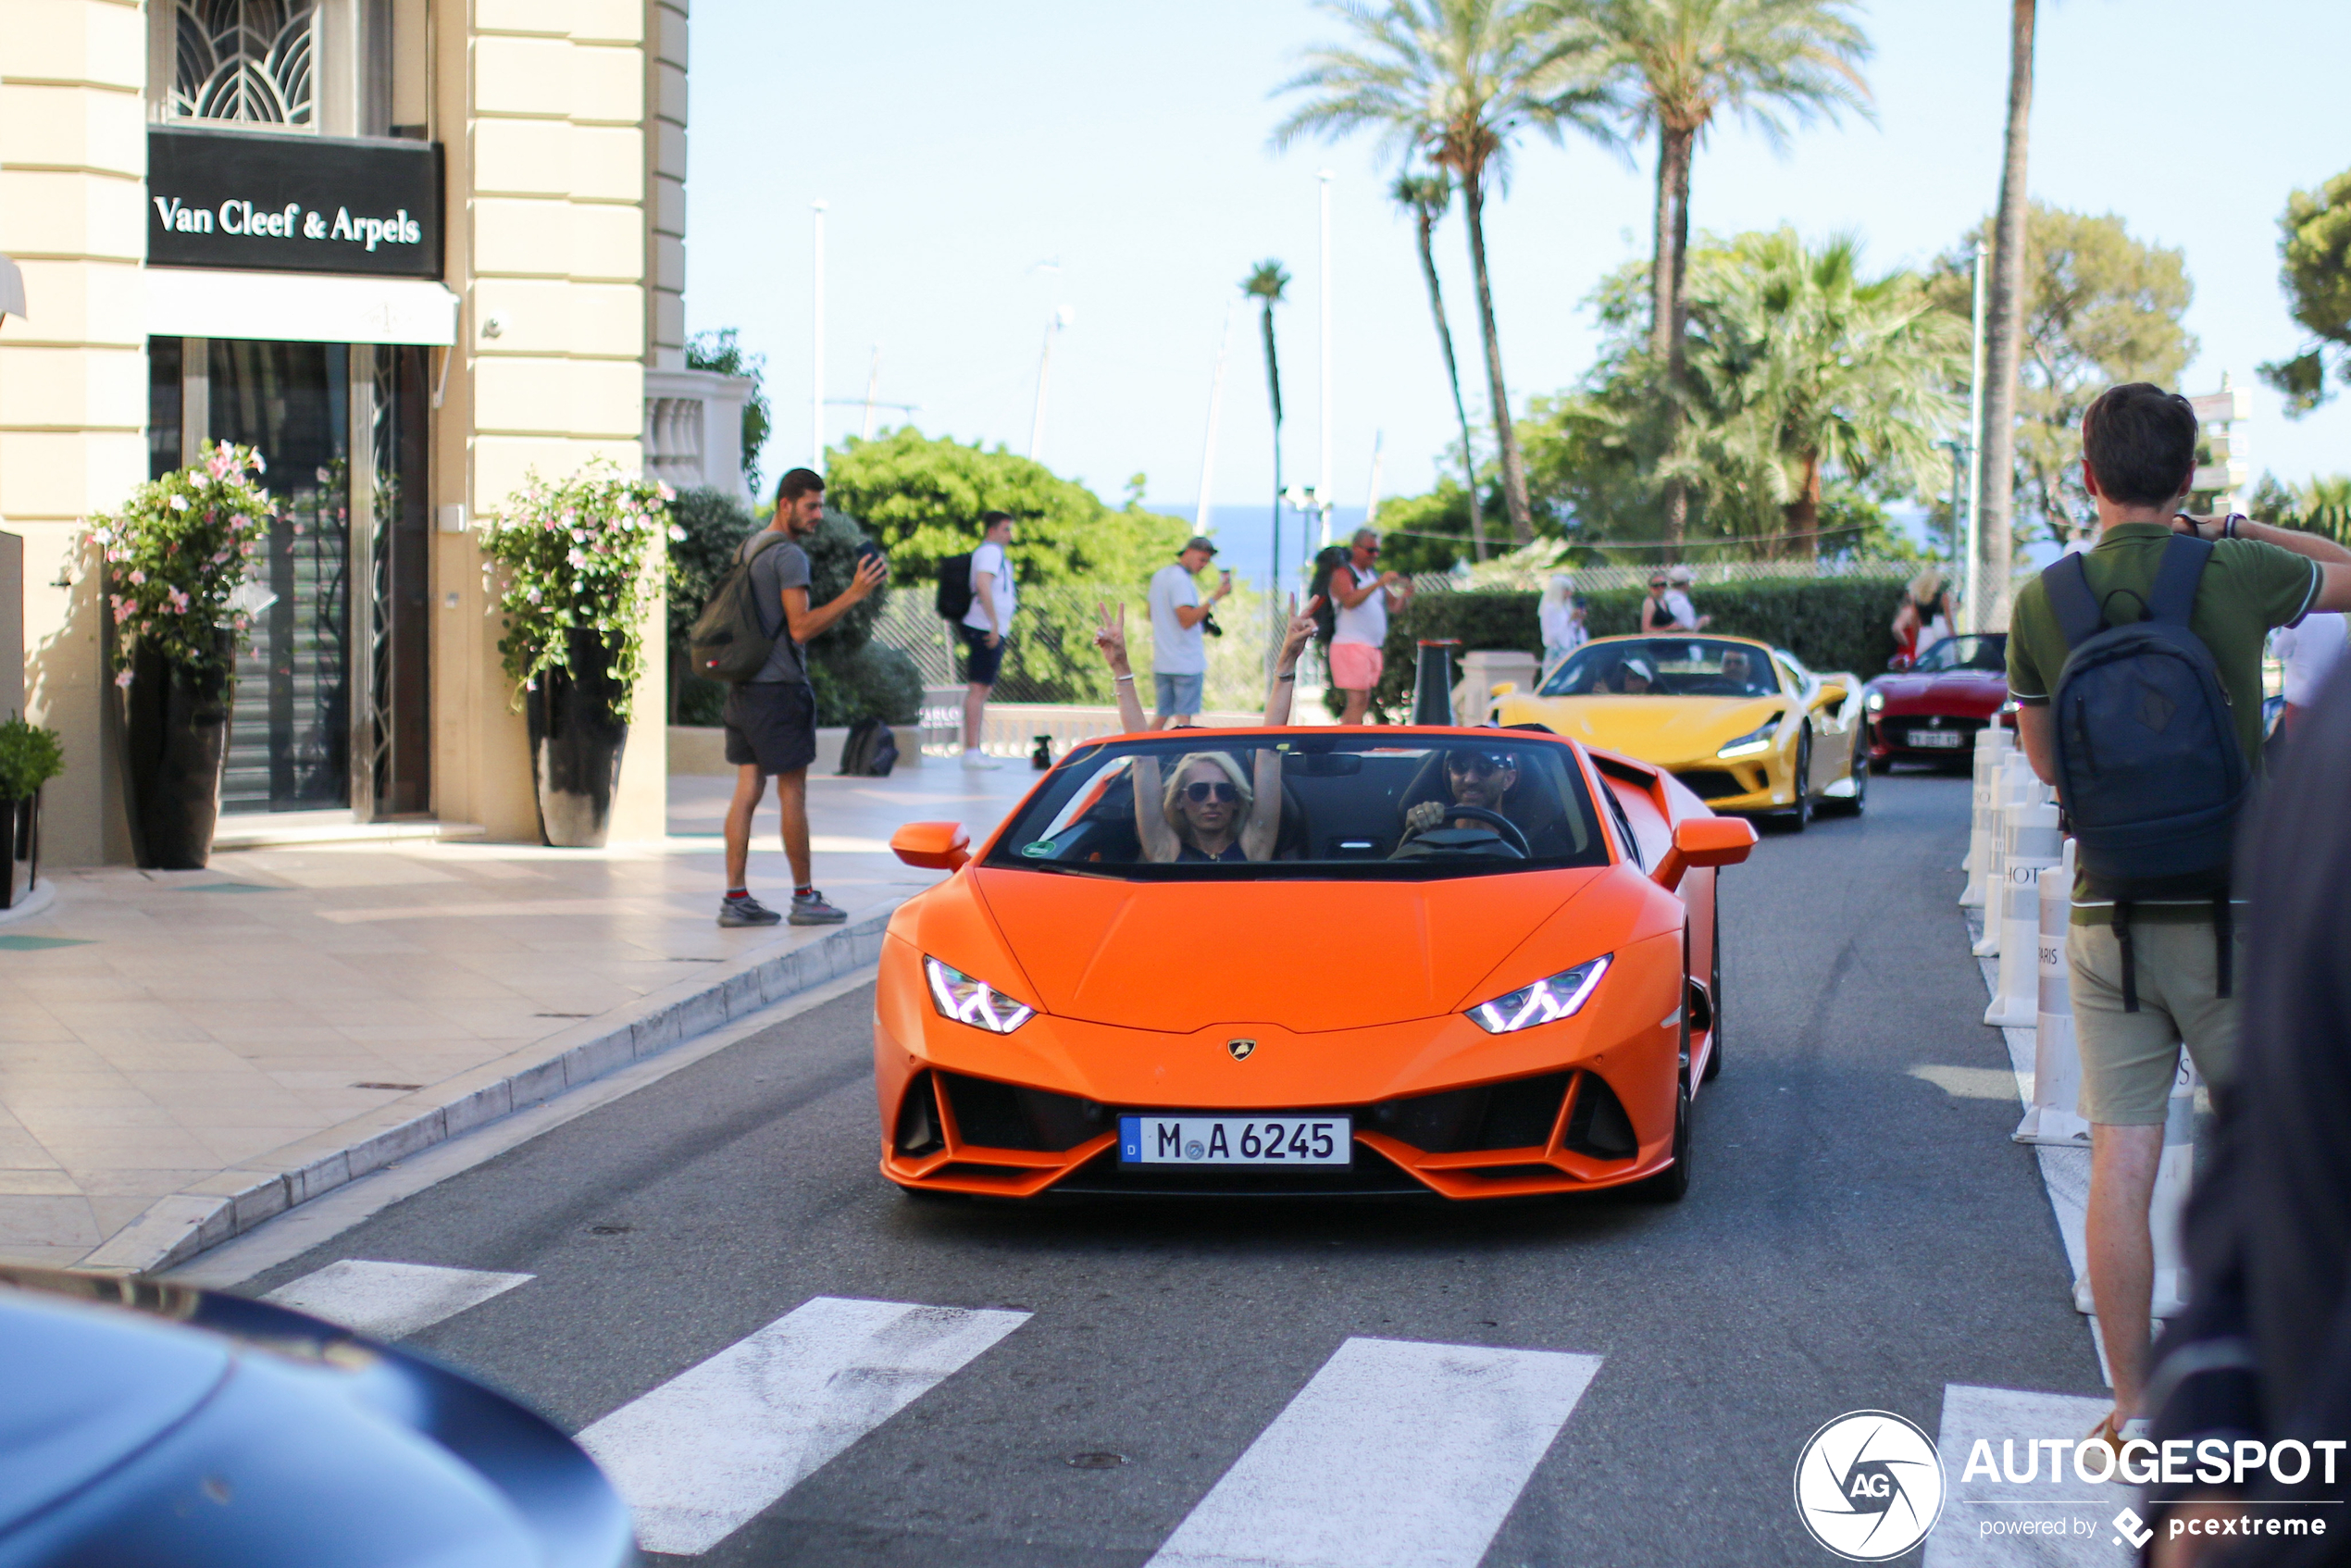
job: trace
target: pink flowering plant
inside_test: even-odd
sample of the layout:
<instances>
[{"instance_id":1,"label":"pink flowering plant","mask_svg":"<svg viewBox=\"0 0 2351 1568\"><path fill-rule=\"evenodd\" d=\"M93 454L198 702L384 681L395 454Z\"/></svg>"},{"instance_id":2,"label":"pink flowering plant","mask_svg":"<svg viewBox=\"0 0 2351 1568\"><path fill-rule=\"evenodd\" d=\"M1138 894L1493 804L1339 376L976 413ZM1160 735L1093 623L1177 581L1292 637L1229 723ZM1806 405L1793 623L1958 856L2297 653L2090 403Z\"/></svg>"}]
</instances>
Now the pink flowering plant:
<instances>
[{"instance_id":1,"label":"pink flowering plant","mask_svg":"<svg viewBox=\"0 0 2351 1568\"><path fill-rule=\"evenodd\" d=\"M642 666L644 628L656 590L654 571L663 540L684 537L668 516L674 492L655 479L628 478L608 459L599 457L567 479L551 482L530 470L524 488L482 519L479 531L487 591L496 597L507 628L499 644L507 674L516 683L516 705L548 670L568 666L572 630L593 631L603 640L608 674L623 693L615 716L624 722Z\"/></svg>"},{"instance_id":2,"label":"pink flowering plant","mask_svg":"<svg viewBox=\"0 0 2351 1568\"><path fill-rule=\"evenodd\" d=\"M221 442L201 463L141 485L118 512L93 516L83 544L103 557L108 614L115 628L114 655L118 686L131 685L132 663L143 648L158 652L168 663L193 670L230 675L216 630L228 628L239 648L246 641L250 616L231 607L231 599L250 575L266 544L275 503L255 480L266 466L255 449Z\"/></svg>"}]
</instances>

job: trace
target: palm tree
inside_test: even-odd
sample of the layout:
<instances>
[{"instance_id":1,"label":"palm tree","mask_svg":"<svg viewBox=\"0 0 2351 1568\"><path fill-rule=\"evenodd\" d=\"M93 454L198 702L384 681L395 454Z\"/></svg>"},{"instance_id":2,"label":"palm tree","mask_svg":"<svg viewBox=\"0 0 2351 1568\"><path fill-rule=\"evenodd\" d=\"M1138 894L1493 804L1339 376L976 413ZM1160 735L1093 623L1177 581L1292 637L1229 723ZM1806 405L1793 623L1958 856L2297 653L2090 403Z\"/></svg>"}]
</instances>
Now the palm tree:
<instances>
[{"instance_id":1,"label":"palm tree","mask_svg":"<svg viewBox=\"0 0 2351 1568\"><path fill-rule=\"evenodd\" d=\"M1311 131L1330 138L1369 128L1401 159L1416 156L1457 180L1462 195L1493 419L1499 452L1504 502L1515 541L1524 545L1533 538L1525 477L1504 378L1486 247L1484 211L1488 194L1505 188L1514 137L1530 129L1559 142L1569 126L1612 145L1611 90L1595 71L1602 55L1596 37L1558 24L1548 0L1389 0L1377 9L1367 0L1319 0L1353 36L1350 44L1309 50L1300 71L1276 90L1313 94L1274 132L1276 149Z\"/></svg>"},{"instance_id":2,"label":"palm tree","mask_svg":"<svg viewBox=\"0 0 2351 1568\"><path fill-rule=\"evenodd\" d=\"M1978 535L1979 604L1966 607L1973 630L2005 630L2009 623L2009 581L2013 569L2013 501L2019 372L2027 294L2025 273L2029 119L2036 27L2036 0L2011 0L2011 64L2004 164L1994 231L1986 308L1983 450Z\"/></svg>"},{"instance_id":3,"label":"palm tree","mask_svg":"<svg viewBox=\"0 0 2351 1568\"><path fill-rule=\"evenodd\" d=\"M1854 0L1554 0L1554 14L1566 33L1592 32L1606 40L1614 68L1634 92L1634 129L1658 134L1651 280L1651 352L1663 375L1668 446L1678 432L1686 365L1686 259L1689 194L1695 150L1718 115L1726 110L1783 145L1790 118L1802 122L1849 106L1867 115L1867 90L1858 68L1870 53L1869 42L1851 14ZM1663 533L1668 559L1677 554L1688 516L1686 488L1671 476L1665 483Z\"/></svg>"},{"instance_id":4,"label":"palm tree","mask_svg":"<svg viewBox=\"0 0 2351 1568\"><path fill-rule=\"evenodd\" d=\"M1764 471L1777 504L1776 530L1799 554L1818 558L1823 479L1828 473L1931 489L1942 461L1935 437L1959 422L1959 405L1949 391L1965 365L1965 329L1937 307L1921 277L1906 270L1870 280L1861 276L1859 239L1843 234L1810 250L1791 229L1743 236L1727 250L1704 255L1691 304L1707 329L1690 367L1697 401L1720 418L1707 438L1734 459L1716 469Z\"/></svg>"},{"instance_id":5,"label":"palm tree","mask_svg":"<svg viewBox=\"0 0 2351 1568\"><path fill-rule=\"evenodd\" d=\"M1433 255L1433 229L1450 204L1451 179L1441 171L1399 174L1390 190L1394 199L1410 210L1415 222L1419 256L1462 434L1470 527L1474 559L1483 563L1488 554L1478 491L1472 432L1462 392L1456 355Z\"/></svg>"},{"instance_id":6,"label":"palm tree","mask_svg":"<svg viewBox=\"0 0 2351 1568\"><path fill-rule=\"evenodd\" d=\"M1273 308L1284 299L1290 278L1278 260L1270 258L1258 264L1242 282L1243 294L1260 301L1273 429L1274 483L1272 569L1267 588L1278 603L1281 576L1280 535L1282 497L1281 428L1283 418Z\"/></svg>"}]
</instances>

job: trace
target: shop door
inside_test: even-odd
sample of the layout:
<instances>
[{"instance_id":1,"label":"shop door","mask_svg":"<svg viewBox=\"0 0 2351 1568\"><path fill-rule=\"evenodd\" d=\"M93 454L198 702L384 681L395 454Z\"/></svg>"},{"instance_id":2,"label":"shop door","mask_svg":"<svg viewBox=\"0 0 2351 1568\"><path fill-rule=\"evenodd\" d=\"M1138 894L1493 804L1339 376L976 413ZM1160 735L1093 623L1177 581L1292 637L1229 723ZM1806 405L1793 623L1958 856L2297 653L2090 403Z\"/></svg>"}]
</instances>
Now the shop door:
<instances>
[{"instance_id":1,"label":"shop door","mask_svg":"<svg viewBox=\"0 0 2351 1568\"><path fill-rule=\"evenodd\" d=\"M332 809L351 805L350 349L341 344L214 340L209 342L208 440L254 446L268 466L259 479L278 503L278 513L255 579L274 599L253 618L251 645L239 656L221 802L224 813Z\"/></svg>"},{"instance_id":2,"label":"shop door","mask_svg":"<svg viewBox=\"0 0 2351 1568\"><path fill-rule=\"evenodd\" d=\"M258 480L276 498L278 517L250 582L248 600L268 602L252 617L251 646L239 656L222 809L237 813L352 809L365 821L429 812L429 359L421 347L150 338L150 476L197 462L220 440L255 447L268 466Z\"/></svg>"}]
</instances>

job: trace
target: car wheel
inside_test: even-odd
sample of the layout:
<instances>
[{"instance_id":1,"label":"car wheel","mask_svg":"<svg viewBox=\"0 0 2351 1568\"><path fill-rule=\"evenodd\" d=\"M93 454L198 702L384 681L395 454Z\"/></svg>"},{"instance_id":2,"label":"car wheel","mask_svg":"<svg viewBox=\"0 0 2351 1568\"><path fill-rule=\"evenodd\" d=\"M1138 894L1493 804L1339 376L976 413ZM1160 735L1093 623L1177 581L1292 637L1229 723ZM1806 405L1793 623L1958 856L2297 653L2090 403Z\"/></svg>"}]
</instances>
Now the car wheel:
<instances>
[{"instance_id":1,"label":"car wheel","mask_svg":"<svg viewBox=\"0 0 2351 1568\"><path fill-rule=\"evenodd\" d=\"M1867 764L1868 769L1871 773L1882 776L1889 774L1894 761L1890 754L1885 757L1871 756Z\"/></svg>"},{"instance_id":2,"label":"car wheel","mask_svg":"<svg viewBox=\"0 0 2351 1568\"><path fill-rule=\"evenodd\" d=\"M1710 1055L1701 1081L1710 1083L1721 1074L1723 1060L1723 1053L1722 929L1718 882L1718 890L1714 901L1714 918L1709 987L1710 1024Z\"/></svg>"},{"instance_id":3,"label":"car wheel","mask_svg":"<svg viewBox=\"0 0 2351 1568\"><path fill-rule=\"evenodd\" d=\"M1784 814L1789 831L1803 832L1810 824L1813 813L1813 801L1810 790L1810 778L1812 749L1812 735L1808 724L1799 738L1794 770L1795 807Z\"/></svg>"},{"instance_id":4,"label":"car wheel","mask_svg":"<svg viewBox=\"0 0 2351 1568\"><path fill-rule=\"evenodd\" d=\"M1662 1203L1678 1202L1686 1196L1690 1185L1691 1129L1690 1094L1686 1081L1678 1085L1673 1145L1673 1164L1640 1185L1642 1196L1652 1201Z\"/></svg>"}]
</instances>

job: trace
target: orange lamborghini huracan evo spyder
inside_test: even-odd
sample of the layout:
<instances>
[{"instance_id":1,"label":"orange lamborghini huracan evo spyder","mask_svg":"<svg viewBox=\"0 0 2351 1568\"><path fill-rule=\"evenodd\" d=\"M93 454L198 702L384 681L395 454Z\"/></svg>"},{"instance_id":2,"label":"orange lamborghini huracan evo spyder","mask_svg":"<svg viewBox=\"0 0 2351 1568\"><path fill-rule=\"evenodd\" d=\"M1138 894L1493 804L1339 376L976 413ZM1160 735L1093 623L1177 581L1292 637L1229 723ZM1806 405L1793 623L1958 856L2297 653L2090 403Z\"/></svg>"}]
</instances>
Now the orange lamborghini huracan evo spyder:
<instances>
[{"instance_id":1,"label":"orange lamborghini huracan evo spyder","mask_svg":"<svg viewBox=\"0 0 2351 1568\"><path fill-rule=\"evenodd\" d=\"M883 1175L908 1190L993 1195L1437 1195L1457 1199L1521 1197L1643 1183L1659 1198L1679 1198L1690 1180L1690 1099L1722 1065L1716 868L1746 859L1756 835L1653 766L1531 730L1387 728L1203 730L1100 740L1072 750L976 852L958 824L910 824L892 840L902 860L954 873L899 908L879 963L875 1038Z\"/></svg>"}]
</instances>

